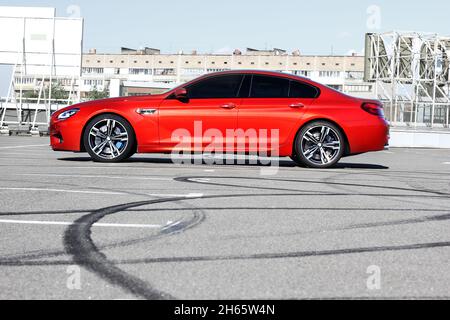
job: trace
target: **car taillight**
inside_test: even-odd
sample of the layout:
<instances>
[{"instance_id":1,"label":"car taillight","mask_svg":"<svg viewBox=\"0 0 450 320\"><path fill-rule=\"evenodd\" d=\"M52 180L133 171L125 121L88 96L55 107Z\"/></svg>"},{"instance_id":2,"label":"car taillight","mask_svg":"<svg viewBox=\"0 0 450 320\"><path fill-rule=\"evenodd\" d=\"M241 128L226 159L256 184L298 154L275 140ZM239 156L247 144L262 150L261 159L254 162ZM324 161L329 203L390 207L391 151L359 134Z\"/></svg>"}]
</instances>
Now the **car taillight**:
<instances>
[{"instance_id":1,"label":"car taillight","mask_svg":"<svg viewBox=\"0 0 450 320\"><path fill-rule=\"evenodd\" d=\"M375 103L365 103L362 105L362 109L367 112L371 114L379 117L384 118L384 111L383 106Z\"/></svg>"}]
</instances>

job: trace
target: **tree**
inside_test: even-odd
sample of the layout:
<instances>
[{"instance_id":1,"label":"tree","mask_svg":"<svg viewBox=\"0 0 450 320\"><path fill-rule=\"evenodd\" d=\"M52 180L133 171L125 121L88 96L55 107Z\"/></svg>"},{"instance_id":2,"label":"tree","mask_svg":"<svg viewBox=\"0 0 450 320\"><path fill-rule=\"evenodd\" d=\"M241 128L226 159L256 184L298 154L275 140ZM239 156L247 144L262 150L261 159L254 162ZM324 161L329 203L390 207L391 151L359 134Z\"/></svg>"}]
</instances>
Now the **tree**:
<instances>
[{"instance_id":1,"label":"tree","mask_svg":"<svg viewBox=\"0 0 450 320\"><path fill-rule=\"evenodd\" d=\"M89 92L88 93L86 97L89 100L97 100L104 99L109 97L109 90L99 91L95 85L94 88Z\"/></svg>"},{"instance_id":2,"label":"tree","mask_svg":"<svg viewBox=\"0 0 450 320\"><path fill-rule=\"evenodd\" d=\"M52 100L65 100L67 101L69 97L69 93L63 88L59 82L52 84L51 92L51 96ZM64 101L58 101L57 104L63 104L66 102Z\"/></svg>"}]
</instances>

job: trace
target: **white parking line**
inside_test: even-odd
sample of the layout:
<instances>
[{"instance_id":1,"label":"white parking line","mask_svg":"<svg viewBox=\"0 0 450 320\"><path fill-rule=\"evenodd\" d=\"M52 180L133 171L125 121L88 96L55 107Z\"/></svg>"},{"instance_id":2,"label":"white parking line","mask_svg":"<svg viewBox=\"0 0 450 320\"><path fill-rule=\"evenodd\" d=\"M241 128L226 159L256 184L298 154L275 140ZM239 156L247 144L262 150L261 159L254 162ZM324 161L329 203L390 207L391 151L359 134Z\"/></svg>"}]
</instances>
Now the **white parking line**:
<instances>
[{"instance_id":1,"label":"white parking line","mask_svg":"<svg viewBox=\"0 0 450 320\"><path fill-rule=\"evenodd\" d=\"M446 165L450 165L450 162L445 162L442 164Z\"/></svg>"},{"instance_id":2,"label":"white parking line","mask_svg":"<svg viewBox=\"0 0 450 320\"><path fill-rule=\"evenodd\" d=\"M2 190L17 191L38 191L43 192L66 193L90 194L113 195L123 195L130 196L130 193L120 192L107 192L95 191L75 190L59 189L37 188L24 188L4 187L0 187L0 191ZM142 193L139 195L146 195L152 197L164 198L168 197L195 198L203 197L205 195L201 193L177 194L156 194L150 193L148 194Z\"/></svg>"},{"instance_id":3,"label":"white parking line","mask_svg":"<svg viewBox=\"0 0 450 320\"><path fill-rule=\"evenodd\" d=\"M16 146L0 147L0 149L18 149L23 148L40 147L45 147L43 146L49 147L49 144L44 144L46 145L32 145Z\"/></svg>"},{"instance_id":4,"label":"white parking line","mask_svg":"<svg viewBox=\"0 0 450 320\"><path fill-rule=\"evenodd\" d=\"M60 225L65 226L76 225L72 222L50 221L46 221L26 220L0 220L0 224L14 224L37 225ZM111 227L118 228L116 227L125 228L148 228L153 229L162 228L162 225L144 224L127 224L105 223L97 223L92 226L97 227Z\"/></svg>"},{"instance_id":5,"label":"white parking line","mask_svg":"<svg viewBox=\"0 0 450 320\"><path fill-rule=\"evenodd\" d=\"M0 190L21 191L34 191L53 192L74 193L88 194L92 194L113 195L127 195L129 194L118 192L104 192L76 190L55 189L39 188L24 188L4 187L0 187Z\"/></svg>"},{"instance_id":6,"label":"white parking line","mask_svg":"<svg viewBox=\"0 0 450 320\"><path fill-rule=\"evenodd\" d=\"M57 174L41 174L30 173L26 174L13 174L11 175L22 176L30 176L51 177L58 177L79 178L96 178L117 179L138 180L145 180L166 181L173 181L173 179L171 178L166 178L146 177L142 177L122 176L100 175L79 175Z\"/></svg>"}]
</instances>

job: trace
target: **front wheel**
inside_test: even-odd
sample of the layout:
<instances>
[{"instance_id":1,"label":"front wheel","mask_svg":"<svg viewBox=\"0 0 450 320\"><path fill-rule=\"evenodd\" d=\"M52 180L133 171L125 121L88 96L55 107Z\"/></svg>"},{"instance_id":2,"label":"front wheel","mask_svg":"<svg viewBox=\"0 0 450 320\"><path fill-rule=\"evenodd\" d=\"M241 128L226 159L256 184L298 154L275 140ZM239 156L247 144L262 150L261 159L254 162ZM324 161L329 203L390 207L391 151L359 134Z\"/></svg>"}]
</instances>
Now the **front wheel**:
<instances>
[{"instance_id":1,"label":"front wheel","mask_svg":"<svg viewBox=\"0 0 450 320\"><path fill-rule=\"evenodd\" d=\"M134 154L136 141L133 129L129 123L123 118L119 116L110 114L106 114L93 118L88 124L84 133L83 139L86 150L94 161L103 162L119 162L127 159Z\"/></svg>"},{"instance_id":2,"label":"front wheel","mask_svg":"<svg viewBox=\"0 0 450 320\"><path fill-rule=\"evenodd\" d=\"M296 161L308 167L315 168L328 168L334 166L343 156L345 148L345 140L340 128L331 123L323 121L316 121L305 126L298 134L296 139L294 148L295 152L293 156Z\"/></svg>"}]
</instances>

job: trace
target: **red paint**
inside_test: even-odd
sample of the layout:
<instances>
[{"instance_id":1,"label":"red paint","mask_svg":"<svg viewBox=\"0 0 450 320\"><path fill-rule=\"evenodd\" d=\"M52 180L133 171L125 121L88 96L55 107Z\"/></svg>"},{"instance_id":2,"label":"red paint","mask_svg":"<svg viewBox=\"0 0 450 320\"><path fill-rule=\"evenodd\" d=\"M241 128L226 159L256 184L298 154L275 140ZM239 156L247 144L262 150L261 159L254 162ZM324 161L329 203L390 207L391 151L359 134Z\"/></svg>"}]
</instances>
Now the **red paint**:
<instances>
[{"instance_id":1,"label":"red paint","mask_svg":"<svg viewBox=\"0 0 450 320\"><path fill-rule=\"evenodd\" d=\"M349 144L349 154L353 154L383 150L389 140L389 126L385 119L377 114L376 108L382 105L377 101L360 99L348 96L308 79L286 74L261 71L231 71L206 75L161 95L134 97L127 97L93 101L66 108L53 114L51 121L51 145L54 150L82 152L81 138L84 127L91 118L104 113L114 113L127 119L134 129L138 144L138 153L166 153L172 151L177 142L172 140L172 135L175 130L182 128L187 130L195 138L211 128L219 130L226 138L226 130L269 129L279 129L280 156L288 156L292 155L295 138L298 131L308 122L319 119L331 121L337 124L344 132ZM242 74L256 74L280 77L309 84L319 89L321 93L317 99L284 98L280 99L248 98L176 100L173 93L183 96L186 92L180 89L209 77L235 73ZM57 120L58 115L75 107L81 109L76 115L66 120ZM135 111L140 108L157 109L157 113L150 115L140 115ZM195 121L202 121L201 133L193 131ZM246 144L245 152L256 151Z\"/></svg>"}]
</instances>

